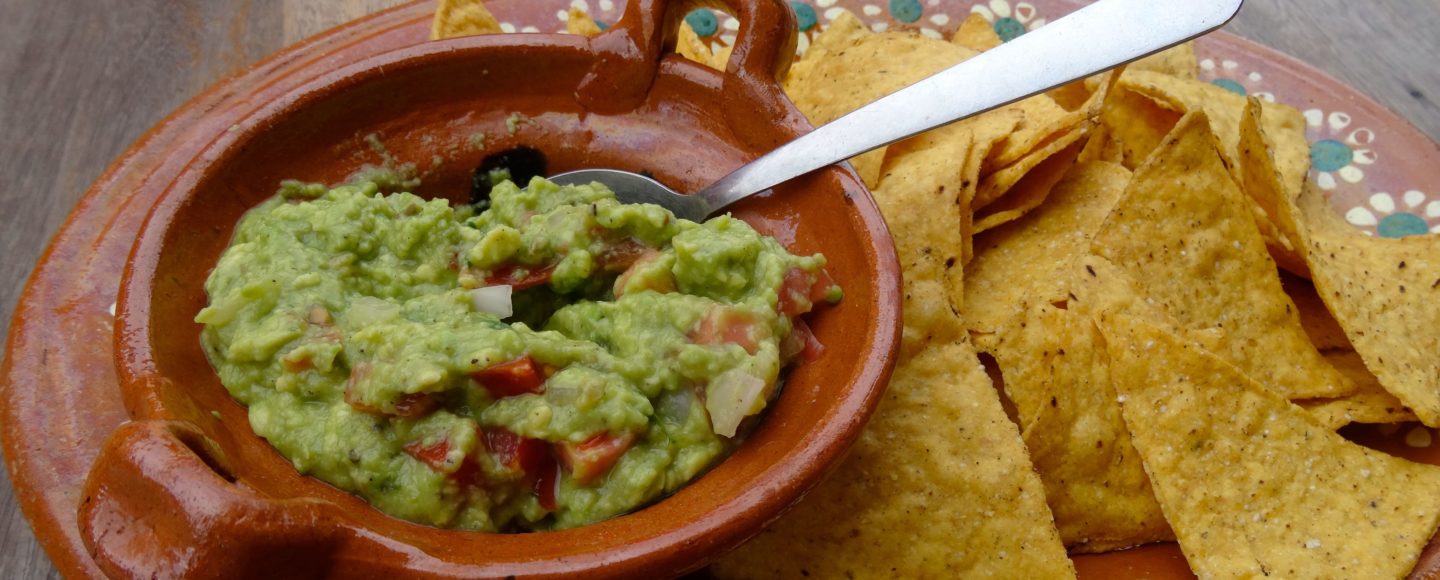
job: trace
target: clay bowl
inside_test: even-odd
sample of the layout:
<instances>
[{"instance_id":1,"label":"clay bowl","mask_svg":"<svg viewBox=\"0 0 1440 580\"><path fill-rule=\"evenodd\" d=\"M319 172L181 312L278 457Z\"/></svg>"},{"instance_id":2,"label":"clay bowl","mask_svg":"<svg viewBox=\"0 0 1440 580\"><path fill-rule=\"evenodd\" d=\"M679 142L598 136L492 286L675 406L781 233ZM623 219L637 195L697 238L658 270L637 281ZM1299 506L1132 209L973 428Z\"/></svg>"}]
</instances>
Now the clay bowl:
<instances>
[{"instance_id":1,"label":"clay bowl","mask_svg":"<svg viewBox=\"0 0 1440 580\"><path fill-rule=\"evenodd\" d=\"M78 520L87 548L110 576L377 576L398 574L435 576L676 575L695 569L756 533L815 485L857 437L878 401L892 366L899 333L899 273L891 240L873 200L849 168L831 167L736 207L734 213L798 253L824 252L847 297L810 322L827 349L821 360L797 367L756 431L728 459L679 492L635 513L578 529L526 534L484 534L431 528L388 517L356 497L299 473L249 428L245 410L228 396L200 349L195 313L207 302L202 285L244 211L272 195L282 178L334 183L377 157L369 144L377 138L398 162L416 162L424 177L417 194L465 202L473 168L488 154L524 145L545 153L552 173L590 166L642 170L681 190L694 190L810 127L783 97L775 80L789 63L794 24L782 0L728 1L743 23L730 72L724 75L664 53L687 3L636 0L611 30L596 39L555 35L506 35L433 42L384 54L332 73L261 106L257 113L182 154L194 157L153 207L124 271L115 332L117 364L130 421L110 436L86 483ZM525 118L512 132L506 122L517 112ZM484 132L484 147L472 146L470 136Z\"/></svg>"}]
</instances>

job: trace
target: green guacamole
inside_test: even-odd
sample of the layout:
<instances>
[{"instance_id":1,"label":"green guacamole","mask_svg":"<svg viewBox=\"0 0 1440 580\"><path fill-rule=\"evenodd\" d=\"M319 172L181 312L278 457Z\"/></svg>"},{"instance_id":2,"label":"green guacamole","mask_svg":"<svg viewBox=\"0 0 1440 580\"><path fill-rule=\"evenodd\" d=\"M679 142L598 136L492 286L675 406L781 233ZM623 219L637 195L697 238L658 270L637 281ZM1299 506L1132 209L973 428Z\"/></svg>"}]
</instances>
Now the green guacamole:
<instances>
[{"instance_id":1,"label":"green guacamole","mask_svg":"<svg viewBox=\"0 0 1440 580\"><path fill-rule=\"evenodd\" d=\"M382 195L373 182L330 188L292 183L246 215L206 284L210 304L198 313L204 347L228 392L249 408L250 425L301 471L356 494L392 516L435 526L487 531L518 531L575 527L632 511L683 486L718 461L773 396L782 369L792 360L817 356L820 348L798 317L818 303L840 300L822 256L796 256L729 215L698 223L680 220L659 206L620 204L604 186L558 186L537 177L523 190L508 181L495 186L485 212L402 193Z\"/></svg>"}]
</instances>

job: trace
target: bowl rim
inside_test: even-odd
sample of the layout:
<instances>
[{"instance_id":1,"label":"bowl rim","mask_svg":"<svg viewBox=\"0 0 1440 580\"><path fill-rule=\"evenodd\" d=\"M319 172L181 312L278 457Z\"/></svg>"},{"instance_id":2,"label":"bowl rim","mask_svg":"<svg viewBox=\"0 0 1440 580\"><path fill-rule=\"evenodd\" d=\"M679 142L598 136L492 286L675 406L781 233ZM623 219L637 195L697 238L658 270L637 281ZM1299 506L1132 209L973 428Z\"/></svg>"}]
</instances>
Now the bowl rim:
<instances>
[{"instance_id":1,"label":"bowl rim","mask_svg":"<svg viewBox=\"0 0 1440 580\"><path fill-rule=\"evenodd\" d=\"M155 279L167 233L179 225L174 222L198 185L278 119L282 120L312 104L401 68L425 66L448 59L481 58L489 51L521 47L556 54L591 55L587 40L576 36L539 34L482 36L430 42L387 51L328 72L261 105L256 111L199 148L199 152L179 171L147 213L125 267L116 308L115 342L116 364L128 412L134 419L164 420L171 417L159 399L145 396L162 377L150 344L150 316ZM878 316L872 321L873 343L837 407L856 410L846 421L833 421L801 437L785 461L766 468L759 480L765 489L739 494L716 506L712 513L729 514L726 518L707 517L675 526L640 543L611 546L567 562L574 569L613 569L617 565L660 554L672 561L694 556L679 548L699 546L709 554L733 547L777 517L837 465L839 457L856 440L878 403L895 361L900 332L900 274L893 243L877 205L848 165L828 168L864 194L851 199L868 243L868 262L876 265L873 281ZM563 540L569 537L609 534L626 523L624 516L588 526L541 535L548 539ZM716 88L722 86L722 74L671 56L660 66L707 78ZM792 138L809 127L792 121L775 125ZM782 94L779 101L802 119ZM702 554L690 568L701 566L706 556ZM341 516L360 529L368 527ZM447 534L472 534L444 529Z\"/></svg>"}]
</instances>

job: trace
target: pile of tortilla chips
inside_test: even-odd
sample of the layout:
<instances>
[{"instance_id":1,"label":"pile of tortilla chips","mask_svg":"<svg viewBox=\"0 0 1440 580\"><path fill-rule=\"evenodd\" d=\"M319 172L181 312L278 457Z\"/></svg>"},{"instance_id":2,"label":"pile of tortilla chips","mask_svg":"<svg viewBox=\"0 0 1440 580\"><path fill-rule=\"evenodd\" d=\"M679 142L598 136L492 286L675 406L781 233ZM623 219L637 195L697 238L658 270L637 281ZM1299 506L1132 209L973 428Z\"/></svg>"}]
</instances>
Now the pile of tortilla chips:
<instances>
[{"instance_id":1,"label":"pile of tortilla chips","mask_svg":"<svg viewBox=\"0 0 1440 580\"><path fill-rule=\"evenodd\" d=\"M1246 98L1197 80L1194 48L1185 46L860 156L850 162L872 191L894 234L904 278L904 334L899 361L885 399L859 442L834 475L764 533L711 567L717 577L1062 577L1076 574L1067 554L1106 552L1157 541L1176 541L1199 576L1403 577L1440 523L1440 470L1359 447L1334 431L1345 424L1417 421L1440 428L1440 237L1392 240L1367 237L1334 217L1322 195L1306 184L1309 156L1302 115L1290 107ZM784 78L784 90L816 126L1001 44L991 25L972 15L948 43L905 32L872 32L850 13L835 14ZM438 36L493 32L493 20L475 0L443 2L434 27ZM688 59L723 70L730 51L682 28L676 51ZM600 30L584 13L572 10L570 32L592 35Z\"/></svg>"}]
</instances>

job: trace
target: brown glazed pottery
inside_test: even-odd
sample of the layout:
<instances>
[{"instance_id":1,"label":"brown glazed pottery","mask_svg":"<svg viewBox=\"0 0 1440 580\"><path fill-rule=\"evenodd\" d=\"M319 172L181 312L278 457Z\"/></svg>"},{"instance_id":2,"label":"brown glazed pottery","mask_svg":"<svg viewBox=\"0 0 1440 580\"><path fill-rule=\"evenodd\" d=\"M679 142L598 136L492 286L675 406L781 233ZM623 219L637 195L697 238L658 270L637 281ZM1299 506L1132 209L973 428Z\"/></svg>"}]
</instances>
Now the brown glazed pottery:
<instances>
[{"instance_id":1,"label":"brown glazed pottery","mask_svg":"<svg viewBox=\"0 0 1440 580\"><path fill-rule=\"evenodd\" d=\"M245 411L224 390L201 350L195 314L207 301L202 285L244 211L270 196L283 178L335 183L384 152L398 162L415 162L423 176L417 195L465 200L472 169L488 154L524 145L545 153L551 173L594 166L646 171L682 190L695 190L810 127L784 98L775 80L793 54L794 22L782 0L731 0L725 4L743 21L729 72L723 75L666 53L678 22L691 3L633 0L615 26L595 39L558 35L484 36L413 45L334 70L259 104L256 111L172 154L190 156L152 208L125 267L114 330L117 367L128 421L105 442L84 485L78 516L80 536L99 569L114 577L445 576L666 576L688 573L757 532L819 481L855 439L878 402L893 362L899 329L899 273L891 241L873 201L850 169L833 166L736 207L734 213L798 253L825 252L831 272L846 292L843 302L814 316L812 327L827 349L819 361L797 367L756 431L731 457L677 493L635 513L578 529L525 534L484 534L431 528L394 519L321 481L303 476L249 428ZM470 143L475 133L485 133L483 148Z\"/></svg>"}]
</instances>

